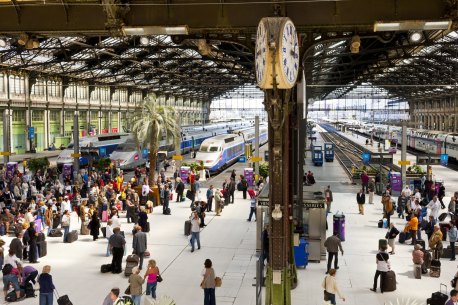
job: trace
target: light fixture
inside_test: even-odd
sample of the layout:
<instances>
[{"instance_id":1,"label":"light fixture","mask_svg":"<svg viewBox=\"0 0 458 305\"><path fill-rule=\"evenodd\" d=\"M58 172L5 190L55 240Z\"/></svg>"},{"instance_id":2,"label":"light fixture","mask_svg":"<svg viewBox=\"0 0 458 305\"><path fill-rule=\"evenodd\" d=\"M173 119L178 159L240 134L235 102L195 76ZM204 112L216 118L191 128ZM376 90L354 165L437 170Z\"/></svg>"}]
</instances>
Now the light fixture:
<instances>
[{"instance_id":1,"label":"light fixture","mask_svg":"<svg viewBox=\"0 0 458 305\"><path fill-rule=\"evenodd\" d=\"M6 47L7 43L5 39L4 38L0 38L0 47Z\"/></svg>"},{"instance_id":2,"label":"light fixture","mask_svg":"<svg viewBox=\"0 0 458 305\"><path fill-rule=\"evenodd\" d=\"M123 27L123 31L124 35L130 36L153 35L188 35L189 31L188 26L184 25L185 26L161 26L127 27Z\"/></svg>"},{"instance_id":3,"label":"light fixture","mask_svg":"<svg viewBox=\"0 0 458 305\"><path fill-rule=\"evenodd\" d=\"M142 45L147 45L149 44L149 40L148 37L144 36L143 35L140 39L141 46Z\"/></svg>"},{"instance_id":4,"label":"light fixture","mask_svg":"<svg viewBox=\"0 0 458 305\"><path fill-rule=\"evenodd\" d=\"M438 20L434 21L416 20L408 20L406 21L376 21L374 24L374 32L395 31L421 30L450 30L452 25L452 20Z\"/></svg>"},{"instance_id":5,"label":"light fixture","mask_svg":"<svg viewBox=\"0 0 458 305\"><path fill-rule=\"evenodd\" d=\"M207 43L205 39L198 39L197 44L199 53L204 56L206 56L210 54L212 50L210 46Z\"/></svg>"},{"instance_id":6,"label":"light fixture","mask_svg":"<svg viewBox=\"0 0 458 305\"><path fill-rule=\"evenodd\" d=\"M418 31L415 31L409 34L409 38L410 42L415 43L421 42L420 41L423 37L422 33Z\"/></svg>"},{"instance_id":7,"label":"light fixture","mask_svg":"<svg viewBox=\"0 0 458 305\"><path fill-rule=\"evenodd\" d=\"M358 54L360 50L361 42L361 40L359 36L358 35L354 35L351 40L350 49L350 50L352 54Z\"/></svg>"},{"instance_id":8,"label":"light fixture","mask_svg":"<svg viewBox=\"0 0 458 305\"><path fill-rule=\"evenodd\" d=\"M25 33L21 33L19 37L17 42L18 42L19 45L25 46L29 39L29 36Z\"/></svg>"},{"instance_id":9,"label":"light fixture","mask_svg":"<svg viewBox=\"0 0 458 305\"><path fill-rule=\"evenodd\" d=\"M273 219L278 221L279 220L282 218L282 212L280 208L280 204L275 204L275 207L273 211L272 212L272 217Z\"/></svg>"}]
</instances>

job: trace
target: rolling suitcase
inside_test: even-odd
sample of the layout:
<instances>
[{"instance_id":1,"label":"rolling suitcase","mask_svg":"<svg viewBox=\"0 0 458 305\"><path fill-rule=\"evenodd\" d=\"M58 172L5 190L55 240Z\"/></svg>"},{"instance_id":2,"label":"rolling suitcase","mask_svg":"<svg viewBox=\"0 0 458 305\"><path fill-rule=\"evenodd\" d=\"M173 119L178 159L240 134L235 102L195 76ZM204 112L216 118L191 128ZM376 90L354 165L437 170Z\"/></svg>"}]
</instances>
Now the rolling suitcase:
<instances>
[{"instance_id":1,"label":"rolling suitcase","mask_svg":"<svg viewBox=\"0 0 458 305\"><path fill-rule=\"evenodd\" d=\"M399 237L399 243L403 244L408 238L407 238L409 233L405 232L400 232Z\"/></svg>"},{"instance_id":2,"label":"rolling suitcase","mask_svg":"<svg viewBox=\"0 0 458 305\"><path fill-rule=\"evenodd\" d=\"M436 259L432 259L434 260L431 260L430 272L430 276L433 277L440 277L441 269L441 264L440 260Z\"/></svg>"},{"instance_id":3,"label":"rolling suitcase","mask_svg":"<svg viewBox=\"0 0 458 305\"><path fill-rule=\"evenodd\" d=\"M38 255L40 258L46 256L47 254L47 242L45 241L40 241L42 242L37 242L38 254Z\"/></svg>"},{"instance_id":4,"label":"rolling suitcase","mask_svg":"<svg viewBox=\"0 0 458 305\"><path fill-rule=\"evenodd\" d=\"M148 222L147 221L145 227L144 232L150 232L150 223Z\"/></svg>"},{"instance_id":5,"label":"rolling suitcase","mask_svg":"<svg viewBox=\"0 0 458 305\"><path fill-rule=\"evenodd\" d=\"M421 279L422 271L422 265L418 264L414 264L414 277L417 279Z\"/></svg>"},{"instance_id":6,"label":"rolling suitcase","mask_svg":"<svg viewBox=\"0 0 458 305\"><path fill-rule=\"evenodd\" d=\"M416 244L420 244L424 250L425 248L425 241L421 239L417 239L416 242Z\"/></svg>"},{"instance_id":7,"label":"rolling suitcase","mask_svg":"<svg viewBox=\"0 0 458 305\"><path fill-rule=\"evenodd\" d=\"M134 255L128 255L126 259L126 266L124 272L125 276L130 276L132 273L132 268L138 266L139 262L139 258L137 255L133 254Z\"/></svg>"},{"instance_id":8,"label":"rolling suitcase","mask_svg":"<svg viewBox=\"0 0 458 305\"><path fill-rule=\"evenodd\" d=\"M45 240L45 234L40 232L39 234L38 232L37 241L38 242L46 241Z\"/></svg>"},{"instance_id":9,"label":"rolling suitcase","mask_svg":"<svg viewBox=\"0 0 458 305\"><path fill-rule=\"evenodd\" d=\"M388 246L388 242L387 239L379 239L378 245L378 249L380 249L384 246L386 247Z\"/></svg>"},{"instance_id":10,"label":"rolling suitcase","mask_svg":"<svg viewBox=\"0 0 458 305\"><path fill-rule=\"evenodd\" d=\"M88 235L90 234L90 230L88 229L88 225L83 223L81 226L80 234L83 235Z\"/></svg>"},{"instance_id":11,"label":"rolling suitcase","mask_svg":"<svg viewBox=\"0 0 458 305\"><path fill-rule=\"evenodd\" d=\"M422 249L422 251L424 254L423 262L422 267L422 273L425 274L426 274L428 269L429 269L431 264L432 256L430 252L425 250L426 249Z\"/></svg>"},{"instance_id":12,"label":"rolling suitcase","mask_svg":"<svg viewBox=\"0 0 458 305\"><path fill-rule=\"evenodd\" d=\"M49 235L51 237L61 237L63 236L63 232L59 229L51 229Z\"/></svg>"},{"instance_id":13,"label":"rolling suitcase","mask_svg":"<svg viewBox=\"0 0 458 305\"><path fill-rule=\"evenodd\" d=\"M189 236L191 233L191 222L192 221L189 220L185 221L184 228L184 235Z\"/></svg>"},{"instance_id":14,"label":"rolling suitcase","mask_svg":"<svg viewBox=\"0 0 458 305\"><path fill-rule=\"evenodd\" d=\"M78 240L78 231L76 230L72 230L74 231L69 232L67 236L67 243L71 243L77 240Z\"/></svg>"},{"instance_id":15,"label":"rolling suitcase","mask_svg":"<svg viewBox=\"0 0 458 305\"><path fill-rule=\"evenodd\" d=\"M112 271L112 265L110 264L104 264L102 265L101 266L101 273L107 273Z\"/></svg>"},{"instance_id":16,"label":"rolling suitcase","mask_svg":"<svg viewBox=\"0 0 458 305\"><path fill-rule=\"evenodd\" d=\"M448 299L447 288L447 286L446 285L441 283L440 286L440 290L437 292L432 293L431 298L428 298L427 300L427 304L432 305L442 305L446 303ZM443 285L445 288L444 292L443 294L442 287Z\"/></svg>"},{"instance_id":17,"label":"rolling suitcase","mask_svg":"<svg viewBox=\"0 0 458 305\"><path fill-rule=\"evenodd\" d=\"M57 301L58 305L73 305L71 301L69 299L68 295L65 295L58 297Z\"/></svg>"},{"instance_id":18,"label":"rolling suitcase","mask_svg":"<svg viewBox=\"0 0 458 305\"><path fill-rule=\"evenodd\" d=\"M378 228L383 228L383 220L379 220L378 223Z\"/></svg>"},{"instance_id":19,"label":"rolling suitcase","mask_svg":"<svg viewBox=\"0 0 458 305\"><path fill-rule=\"evenodd\" d=\"M395 291L396 289L396 276L394 271L388 271L384 279L384 292L388 292Z\"/></svg>"}]
</instances>

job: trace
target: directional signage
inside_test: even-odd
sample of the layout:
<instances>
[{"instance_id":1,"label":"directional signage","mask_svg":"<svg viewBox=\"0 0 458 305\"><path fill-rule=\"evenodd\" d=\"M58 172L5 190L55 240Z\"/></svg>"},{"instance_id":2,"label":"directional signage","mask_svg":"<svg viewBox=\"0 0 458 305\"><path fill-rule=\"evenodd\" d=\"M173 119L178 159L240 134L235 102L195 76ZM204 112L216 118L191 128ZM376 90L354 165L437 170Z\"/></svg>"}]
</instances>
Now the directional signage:
<instances>
[{"instance_id":1,"label":"directional signage","mask_svg":"<svg viewBox=\"0 0 458 305\"><path fill-rule=\"evenodd\" d=\"M398 163L398 165L403 166L403 165L407 166L411 164L412 163L408 160L399 160Z\"/></svg>"},{"instance_id":2,"label":"directional signage","mask_svg":"<svg viewBox=\"0 0 458 305\"><path fill-rule=\"evenodd\" d=\"M71 156L73 158L79 158L81 155L82 154L76 153L72 153Z\"/></svg>"},{"instance_id":3,"label":"directional signage","mask_svg":"<svg viewBox=\"0 0 458 305\"><path fill-rule=\"evenodd\" d=\"M251 157L251 162L258 162L262 161L262 157Z\"/></svg>"},{"instance_id":4,"label":"directional signage","mask_svg":"<svg viewBox=\"0 0 458 305\"><path fill-rule=\"evenodd\" d=\"M245 163L246 161L246 157L244 156L240 156L238 160L238 162Z\"/></svg>"},{"instance_id":5,"label":"directional signage","mask_svg":"<svg viewBox=\"0 0 458 305\"><path fill-rule=\"evenodd\" d=\"M28 130L28 136L30 140L34 140L35 136L35 127L29 127Z\"/></svg>"},{"instance_id":6,"label":"directional signage","mask_svg":"<svg viewBox=\"0 0 458 305\"><path fill-rule=\"evenodd\" d=\"M13 154L14 153L3 151L1 153L0 151L0 155L3 156L9 156Z\"/></svg>"},{"instance_id":7,"label":"directional signage","mask_svg":"<svg viewBox=\"0 0 458 305\"><path fill-rule=\"evenodd\" d=\"M441 164L441 165L446 166L448 166L448 154L441 154L440 158Z\"/></svg>"},{"instance_id":8,"label":"directional signage","mask_svg":"<svg viewBox=\"0 0 458 305\"><path fill-rule=\"evenodd\" d=\"M369 164L371 159L371 154L369 152L366 152L362 153L362 160L364 164Z\"/></svg>"},{"instance_id":9,"label":"directional signage","mask_svg":"<svg viewBox=\"0 0 458 305\"><path fill-rule=\"evenodd\" d=\"M175 155L171 157L173 158L171 159L176 160L183 160L183 156L181 155Z\"/></svg>"}]
</instances>

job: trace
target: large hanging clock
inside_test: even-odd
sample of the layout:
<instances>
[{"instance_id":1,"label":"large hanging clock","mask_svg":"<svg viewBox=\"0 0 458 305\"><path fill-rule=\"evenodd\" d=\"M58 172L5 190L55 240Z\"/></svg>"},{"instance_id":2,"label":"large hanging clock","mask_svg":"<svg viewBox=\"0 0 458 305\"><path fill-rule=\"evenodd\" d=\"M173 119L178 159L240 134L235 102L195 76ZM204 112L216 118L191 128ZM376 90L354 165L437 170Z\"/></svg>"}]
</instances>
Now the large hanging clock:
<instances>
[{"instance_id":1,"label":"large hanging clock","mask_svg":"<svg viewBox=\"0 0 458 305\"><path fill-rule=\"evenodd\" d=\"M272 88L271 57L270 52L268 46L268 29L266 17L259 22L256 35L255 61L255 69L257 82L260 88L266 89L268 88Z\"/></svg>"},{"instance_id":2,"label":"large hanging clock","mask_svg":"<svg viewBox=\"0 0 458 305\"><path fill-rule=\"evenodd\" d=\"M277 53L278 62L276 71L277 75L277 84L279 89L291 89L295 84L297 79L299 68L299 47L297 33L293 23L288 17L282 24L279 33L279 45Z\"/></svg>"}]
</instances>

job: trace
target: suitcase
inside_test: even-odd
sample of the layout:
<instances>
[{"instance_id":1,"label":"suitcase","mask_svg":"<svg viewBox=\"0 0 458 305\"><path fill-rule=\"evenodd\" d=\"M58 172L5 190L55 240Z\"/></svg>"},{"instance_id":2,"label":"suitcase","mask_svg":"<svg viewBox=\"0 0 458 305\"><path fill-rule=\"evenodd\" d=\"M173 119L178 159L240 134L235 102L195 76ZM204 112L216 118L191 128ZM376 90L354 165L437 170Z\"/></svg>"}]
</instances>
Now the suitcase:
<instances>
[{"instance_id":1,"label":"suitcase","mask_svg":"<svg viewBox=\"0 0 458 305\"><path fill-rule=\"evenodd\" d=\"M439 226L440 224L440 229L443 235L442 237L442 241L446 241L447 235L448 235L447 232L450 228L450 224L446 223L440 223Z\"/></svg>"},{"instance_id":2,"label":"suitcase","mask_svg":"<svg viewBox=\"0 0 458 305\"><path fill-rule=\"evenodd\" d=\"M171 211L170 208L166 208L164 212L164 215L171 215Z\"/></svg>"},{"instance_id":3,"label":"suitcase","mask_svg":"<svg viewBox=\"0 0 458 305\"><path fill-rule=\"evenodd\" d=\"M421 239L417 239L416 242L416 244L420 244L424 250L425 248L425 241Z\"/></svg>"},{"instance_id":4,"label":"suitcase","mask_svg":"<svg viewBox=\"0 0 458 305\"><path fill-rule=\"evenodd\" d=\"M148 222L146 222L145 228L144 232L149 232L150 230L150 223Z\"/></svg>"},{"instance_id":5,"label":"suitcase","mask_svg":"<svg viewBox=\"0 0 458 305\"><path fill-rule=\"evenodd\" d=\"M101 227L102 234L105 239L106 237L106 227Z\"/></svg>"},{"instance_id":6,"label":"suitcase","mask_svg":"<svg viewBox=\"0 0 458 305\"><path fill-rule=\"evenodd\" d=\"M53 217L52 226L53 229L56 229L59 225L59 217L56 213Z\"/></svg>"},{"instance_id":7,"label":"suitcase","mask_svg":"<svg viewBox=\"0 0 458 305\"><path fill-rule=\"evenodd\" d=\"M250 199L256 198L256 194L254 190L250 189L247 190L247 191L250 197Z\"/></svg>"},{"instance_id":8,"label":"suitcase","mask_svg":"<svg viewBox=\"0 0 458 305\"><path fill-rule=\"evenodd\" d=\"M396 289L396 276L394 271L388 271L384 279L384 292L388 292L395 291Z\"/></svg>"},{"instance_id":9,"label":"suitcase","mask_svg":"<svg viewBox=\"0 0 458 305\"><path fill-rule=\"evenodd\" d=\"M421 279L422 271L422 265L418 264L414 264L414 277L417 279Z\"/></svg>"},{"instance_id":10,"label":"suitcase","mask_svg":"<svg viewBox=\"0 0 458 305\"><path fill-rule=\"evenodd\" d=\"M432 259L434 260L431 260L430 272L430 276L433 277L440 277L441 269L441 264L440 260L436 259Z\"/></svg>"},{"instance_id":11,"label":"suitcase","mask_svg":"<svg viewBox=\"0 0 458 305\"><path fill-rule=\"evenodd\" d=\"M102 211L102 220L100 221L104 222L107 222L108 220L108 214L106 210L104 211Z\"/></svg>"},{"instance_id":12,"label":"suitcase","mask_svg":"<svg viewBox=\"0 0 458 305\"><path fill-rule=\"evenodd\" d=\"M185 221L184 228L184 235L188 236L191 235L191 222L192 221L189 220Z\"/></svg>"},{"instance_id":13,"label":"suitcase","mask_svg":"<svg viewBox=\"0 0 458 305\"><path fill-rule=\"evenodd\" d=\"M445 213L441 213L439 217L438 218L440 222L441 220L441 222L445 220L445 219L448 215L448 214L446 211Z\"/></svg>"},{"instance_id":14,"label":"suitcase","mask_svg":"<svg viewBox=\"0 0 458 305\"><path fill-rule=\"evenodd\" d=\"M78 240L78 231L76 230L72 230L74 231L69 232L67 236L67 242L69 243L76 242L74 241Z\"/></svg>"},{"instance_id":15,"label":"suitcase","mask_svg":"<svg viewBox=\"0 0 458 305\"><path fill-rule=\"evenodd\" d=\"M110 264L104 264L102 265L101 266L101 273L107 273L112 271L112 265Z\"/></svg>"},{"instance_id":16,"label":"suitcase","mask_svg":"<svg viewBox=\"0 0 458 305\"><path fill-rule=\"evenodd\" d=\"M427 273L427 269L429 269L431 264L432 256L430 252L425 250L426 249L422 249L423 254L424 252L424 256L423 260L424 260L422 267L423 271L423 274Z\"/></svg>"},{"instance_id":17,"label":"suitcase","mask_svg":"<svg viewBox=\"0 0 458 305\"><path fill-rule=\"evenodd\" d=\"M40 232L39 234L38 232L37 241L38 242L46 241L45 240L45 234Z\"/></svg>"},{"instance_id":18,"label":"suitcase","mask_svg":"<svg viewBox=\"0 0 458 305\"><path fill-rule=\"evenodd\" d=\"M47 242L45 241L40 241L42 242L37 242L38 254L39 258L43 257L47 255Z\"/></svg>"},{"instance_id":19,"label":"suitcase","mask_svg":"<svg viewBox=\"0 0 458 305\"><path fill-rule=\"evenodd\" d=\"M10 291L12 292L9 292L6 296L5 300L8 302L16 302L17 300L17 296L15 291ZM20 291L20 295L22 298L25 294L25 291L21 289Z\"/></svg>"},{"instance_id":20,"label":"suitcase","mask_svg":"<svg viewBox=\"0 0 458 305\"><path fill-rule=\"evenodd\" d=\"M59 229L51 229L49 235L51 237L61 237L63 236L63 232Z\"/></svg>"},{"instance_id":21,"label":"suitcase","mask_svg":"<svg viewBox=\"0 0 458 305\"><path fill-rule=\"evenodd\" d=\"M440 290L437 292L432 293L431 298L428 298L427 300L427 304L434 305L442 305L446 303L448 299L447 288L447 286L446 285L441 283L440 286ZM444 292L443 294L442 287L443 285L445 288Z\"/></svg>"},{"instance_id":22,"label":"suitcase","mask_svg":"<svg viewBox=\"0 0 458 305\"><path fill-rule=\"evenodd\" d=\"M71 301L69 299L68 295L62 295L64 296L60 296L57 300L58 305L73 305Z\"/></svg>"},{"instance_id":23,"label":"suitcase","mask_svg":"<svg viewBox=\"0 0 458 305\"><path fill-rule=\"evenodd\" d=\"M125 276L130 276L132 273L132 269L137 266L138 266L139 262L139 258L137 255L133 254L134 255L128 255L126 259L126 266L124 272Z\"/></svg>"},{"instance_id":24,"label":"suitcase","mask_svg":"<svg viewBox=\"0 0 458 305\"><path fill-rule=\"evenodd\" d=\"M383 228L383 220L379 220L378 223L378 228Z\"/></svg>"},{"instance_id":25,"label":"suitcase","mask_svg":"<svg viewBox=\"0 0 458 305\"><path fill-rule=\"evenodd\" d=\"M400 232L399 237L399 243L403 244L407 240L411 238L411 236L410 232Z\"/></svg>"},{"instance_id":26,"label":"suitcase","mask_svg":"<svg viewBox=\"0 0 458 305\"><path fill-rule=\"evenodd\" d=\"M387 247L388 245L387 239L379 239L378 245L378 249L380 249L384 246Z\"/></svg>"},{"instance_id":27,"label":"suitcase","mask_svg":"<svg viewBox=\"0 0 458 305\"><path fill-rule=\"evenodd\" d=\"M90 230L88 228L86 224L85 226L84 222L81 227L80 234L83 235L88 235L90 234Z\"/></svg>"}]
</instances>

